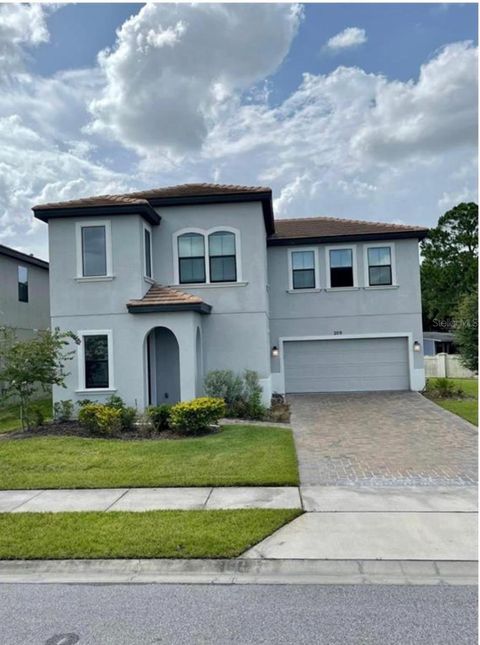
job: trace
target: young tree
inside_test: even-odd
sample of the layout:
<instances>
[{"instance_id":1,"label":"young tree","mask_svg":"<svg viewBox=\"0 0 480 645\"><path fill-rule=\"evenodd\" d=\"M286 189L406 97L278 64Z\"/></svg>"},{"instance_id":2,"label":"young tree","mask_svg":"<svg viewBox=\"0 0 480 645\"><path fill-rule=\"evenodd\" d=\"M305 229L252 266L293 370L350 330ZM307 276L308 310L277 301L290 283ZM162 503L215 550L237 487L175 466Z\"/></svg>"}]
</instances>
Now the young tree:
<instances>
[{"instance_id":1,"label":"young tree","mask_svg":"<svg viewBox=\"0 0 480 645\"><path fill-rule=\"evenodd\" d=\"M476 291L463 297L457 310L455 321L456 325L455 334L455 341L460 351L461 359L464 366L473 371L478 371L478 292Z\"/></svg>"},{"instance_id":2,"label":"young tree","mask_svg":"<svg viewBox=\"0 0 480 645\"><path fill-rule=\"evenodd\" d=\"M53 385L65 387L65 379L68 374L65 370L64 363L73 357L74 350L70 348L70 341L78 342L77 338L71 331L62 332L58 329L37 332L33 338L25 340L17 339L13 330L8 328L0 328L0 378L3 388L3 398L7 399L14 396L18 397L20 405L20 418L23 429L30 427L30 407L32 396L40 386L45 392Z\"/></svg>"},{"instance_id":3,"label":"young tree","mask_svg":"<svg viewBox=\"0 0 480 645\"><path fill-rule=\"evenodd\" d=\"M462 296L473 292L477 287L478 253L478 206L474 203L461 203L440 217L437 227L431 230L428 237L422 242L422 256L423 260L421 268L422 302L425 327L432 327L435 319L447 321L453 318ZM448 324L441 327L448 328Z\"/></svg>"}]
</instances>

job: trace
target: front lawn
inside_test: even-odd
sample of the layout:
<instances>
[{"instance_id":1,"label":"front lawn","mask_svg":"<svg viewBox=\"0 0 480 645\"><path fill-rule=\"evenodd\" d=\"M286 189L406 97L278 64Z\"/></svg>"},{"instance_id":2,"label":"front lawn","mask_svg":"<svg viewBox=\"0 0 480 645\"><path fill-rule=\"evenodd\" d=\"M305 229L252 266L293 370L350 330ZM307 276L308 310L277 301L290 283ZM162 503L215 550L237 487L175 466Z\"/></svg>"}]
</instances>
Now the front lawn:
<instances>
[{"instance_id":1,"label":"front lawn","mask_svg":"<svg viewBox=\"0 0 480 645\"><path fill-rule=\"evenodd\" d=\"M461 417L476 426L478 425L478 383L477 379L449 379L454 385L462 390L467 398L462 399L458 398L449 398L443 399L435 398L434 401L443 408Z\"/></svg>"},{"instance_id":2,"label":"front lawn","mask_svg":"<svg viewBox=\"0 0 480 645\"><path fill-rule=\"evenodd\" d=\"M17 404L11 404L13 405L1 406L0 409L0 434L6 432L17 430L21 427L19 405ZM44 416L45 420L50 420L52 417L52 401L51 397L36 400L31 403L33 408L37 407L41 410Z\"/></svg>"},{"instance_id":3,"label":"front lawn","mask_svg":"<svg viewBox=\"0 0 480 645\"><path fill-rule=\"evenodd\" d=\"M28 513L0 513L0 559L141 558L231 558L239 555L300 514L301 510L281 509L243 509L239 510L116 512Z\"/></svg>"},{"instance_id":4,"label":"front lawn","mask_svg":"<svg viewBox=\"0 0 480 645\"><path fill-rule=\"evenodd\" d=\"M4 438L0 444L0 489L79 488L223 486L298 485L298 471L292 433L289 429L234 425L223 427L219 433L201 437L173 440L128 440L68 437L45 437L21 439Z\"/></svg>"}]
</instances>

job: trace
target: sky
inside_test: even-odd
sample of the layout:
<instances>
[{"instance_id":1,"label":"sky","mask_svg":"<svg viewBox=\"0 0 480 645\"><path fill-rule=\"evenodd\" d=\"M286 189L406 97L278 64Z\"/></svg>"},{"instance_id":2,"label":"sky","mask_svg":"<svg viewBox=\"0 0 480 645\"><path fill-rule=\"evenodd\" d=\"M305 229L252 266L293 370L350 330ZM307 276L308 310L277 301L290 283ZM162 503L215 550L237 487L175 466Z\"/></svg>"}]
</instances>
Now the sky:
<instances>
[{"instance_id":1,"label":"sky","mask_svg":"<svg viewBox=\"0 0 480 645\"><path fill-rule=\"evenodd\" d=\"M326 216L433 226L442 213L462 201L477 201L477 4L157 4L0 4L0 243L48 258L47 225L34 219L30 208L38 203L192 182L211 182L272 187L276 218Z\"/></svg>"}]
</instances>

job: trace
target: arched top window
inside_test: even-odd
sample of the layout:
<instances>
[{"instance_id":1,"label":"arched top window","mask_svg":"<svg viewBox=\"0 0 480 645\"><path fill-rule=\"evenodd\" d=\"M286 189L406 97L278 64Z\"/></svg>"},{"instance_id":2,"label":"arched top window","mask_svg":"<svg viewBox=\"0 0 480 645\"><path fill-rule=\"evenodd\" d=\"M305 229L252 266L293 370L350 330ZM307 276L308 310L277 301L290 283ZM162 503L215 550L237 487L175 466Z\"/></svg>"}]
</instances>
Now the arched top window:
<instances>
[{"instance_id":1,"label":"arched top window","mask_svg":"<svg viewBox=\"0 0 480 645\"><path fill-rule=\"evenodd\" d=\"M221 282L234 282L237 280L236 255L235 234L228 231L218 231L208 235L209 261L209 266L210 282L214 283Z\"/></svg>"},{"instance_id":2,"label":"arched top window","mask_svg":"<svg viewBox=\"0 0 480 645\"><path fill-rule=\"evenodd\" d=\"M205 243L203 234L193 233L184 233L178 237L179 278L179 283L206 283L205 260Z\"/></svg>"}]
</instances>

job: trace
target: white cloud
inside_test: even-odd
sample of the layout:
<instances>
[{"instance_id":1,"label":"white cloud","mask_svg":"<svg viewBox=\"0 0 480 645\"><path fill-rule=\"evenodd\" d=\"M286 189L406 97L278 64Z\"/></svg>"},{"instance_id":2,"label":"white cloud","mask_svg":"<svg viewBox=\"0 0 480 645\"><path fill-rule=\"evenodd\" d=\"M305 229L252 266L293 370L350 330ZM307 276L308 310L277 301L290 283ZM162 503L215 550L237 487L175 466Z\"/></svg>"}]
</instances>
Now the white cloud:
<instances>
[{"instance_id":1,"label":"white cloud","mask_svg":"<svg viewBox=\"0 0 480 645\"><path fill-rule=\"evenodd\" d=\"M8 74L20 71L23 66L25 46L35 46L48 41L49 36L43 8L39 5L17 4L0 4L0 81Z\"/></svg>"},{"instance_id":2,"label":"white cloud","mask_svg":"<svg viewBox=\"0 0 480 645\"><path fill-rule=\"evenodd\" d=\"M118 29L116 46L99 54L99 64L105 76L106 86L100 97L92 102L90 107L94 118L90 131L105 133L142 154L157 153L172 158L201 147L212 124L218 119L226 101L237 93L247 89L276 70L284 58L296 33L302 14L299 5L279 4L196 4L152 4L145 6Z\"/></svg>"},{"instance_id":3,"label":"white cloud","mask_svg":"<svg viewBox=\"0 0 480 645\"><path fill-rule=\"evenodd\" d=\"M356 27L349 27L329 39L326 44L326 49L335 52L354 47L356 47L367 42L367 37L365 29Z\"/></svg>"}]
</instances>

